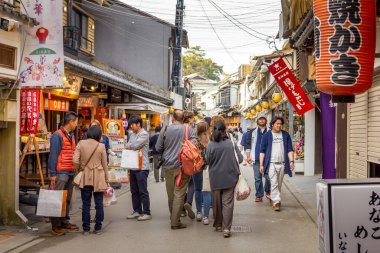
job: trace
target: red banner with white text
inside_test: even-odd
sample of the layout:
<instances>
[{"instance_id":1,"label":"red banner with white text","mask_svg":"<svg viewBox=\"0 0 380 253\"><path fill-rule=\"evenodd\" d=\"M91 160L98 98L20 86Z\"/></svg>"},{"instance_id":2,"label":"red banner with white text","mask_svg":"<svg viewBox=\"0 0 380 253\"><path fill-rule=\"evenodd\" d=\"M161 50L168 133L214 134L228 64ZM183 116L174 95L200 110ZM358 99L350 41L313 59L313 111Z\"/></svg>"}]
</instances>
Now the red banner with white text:
<instances>
[{"instance_id":1,"label":"red banner with white text","mask_svg":"<svg viewBox=\"0 0 380 253\"><path fill-rule=\"evenodd\" d=\"M296 78L286 64L282 57L267 67L274 77L277 82L286 95L288 99L298 114L301 115L314 108L314 105L310 101L306 94L303 90Z\"/></svg>"},{"instance_id":2,"label":"red banner with white text","mask_svg":"<svg viewBox=\"0 0 380 253\"><path fill-rule=\"evenodd\" d=\"M35 134L37 131L38 123L40 112L40 90L21 90L20 119L20 134Z\"/></svg>"}]
</instances>

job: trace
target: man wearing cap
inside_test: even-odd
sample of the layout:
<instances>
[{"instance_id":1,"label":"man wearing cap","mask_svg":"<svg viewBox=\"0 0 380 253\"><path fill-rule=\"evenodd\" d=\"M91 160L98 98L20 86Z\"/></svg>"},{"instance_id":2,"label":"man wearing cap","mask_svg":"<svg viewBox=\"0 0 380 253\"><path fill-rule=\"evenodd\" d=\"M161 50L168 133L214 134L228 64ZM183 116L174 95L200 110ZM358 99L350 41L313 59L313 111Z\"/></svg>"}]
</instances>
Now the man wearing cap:
<instances>
[{"instance_id":1,"label":"man wearing cap","mask_svg":"<svg viewBox=\"0 0 380 253\"><path fill-rule=\"evenodd\" d=\"M270 181L268 175L264 175L265 179L265 184L263 190L263 176L260 172L260 166L259 162L260 152L260 147L262 136L270 130L267 126L267 120L263 115L257 119L257 127L252 130L248 133L246 145L246 151L247 161L249 164L253 164L255 183L256 195L255 202L262 202L264 194L264 189L266 198L270 199Z\"/></svg>"}]
</instances>

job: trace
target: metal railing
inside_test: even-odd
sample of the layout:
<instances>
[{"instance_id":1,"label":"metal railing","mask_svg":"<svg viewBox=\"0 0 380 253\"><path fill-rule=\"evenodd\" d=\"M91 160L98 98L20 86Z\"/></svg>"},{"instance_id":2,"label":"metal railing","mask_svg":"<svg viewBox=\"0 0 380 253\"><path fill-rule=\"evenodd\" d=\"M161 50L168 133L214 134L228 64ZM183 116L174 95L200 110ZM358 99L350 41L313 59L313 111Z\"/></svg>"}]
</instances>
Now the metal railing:
<instances>
[{"instance_id":1,"label":"metal railing","mask_svg":"<svg viewBox=\"0 0 380 253\"><path fill-rule=\"evenodd\" d=\"M87 39L86 37L82 36L81 31L78 27L70 26L64 26L63 29L63 34L64 46L69 49L78 52L79 50L83 50L88 53L94 54L95 50L93 41Z\"/></svg>"}]
</instances>

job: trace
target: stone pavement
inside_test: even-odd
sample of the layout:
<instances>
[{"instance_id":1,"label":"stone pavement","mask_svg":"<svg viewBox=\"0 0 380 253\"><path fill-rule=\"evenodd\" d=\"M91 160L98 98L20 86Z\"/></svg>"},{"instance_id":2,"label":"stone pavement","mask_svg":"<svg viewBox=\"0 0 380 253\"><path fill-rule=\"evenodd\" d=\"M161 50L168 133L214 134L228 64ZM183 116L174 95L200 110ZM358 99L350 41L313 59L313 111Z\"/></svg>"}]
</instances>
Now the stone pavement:
<instances>
[{"instance_id":1,"label":"stone pavement","mask_svg":"<svg viewBox=\"0 0 380 253\"><path fill-rule=\"evenodd\" d=\"M39 232L25 232L20 234L31 238L29 242L22 241L19 245L6 249L0 241L0 252L26 252L30 253L37 252L120 252L203 252L218 251L218 253L229 252L256 252L309 253L318 252L317 229L310 216L305 210L300 201L296 199L297 192L301 192L301 183L297 182L298 177L293 178L283 186L283 211L274 213L267 201L260 203L254 203L254 189L249 199L235 203L233 226L233 233L231 238L223 238L221 233L214 232L211 225L207 226L186 217L182 221L189 226L185 229L172 231L170 226L165 187L165 183L154 183L151 175L149 183L149 189L151 196L151 205L153 220L142 222L134 220L126 220L125 218L131 211L131 200L130 193L126 192L118 197L118 203L105 209L106 216L104 224L104 233L100 235L94 235L84 236L80 233L73 233L60 237L53 237L50 233L50 228L49 224L42 222L34 224L39 228ZM241 170L253 187L253 173L251 168L246 167ZM81 224L81 213L79 209L71 215L72 219L76 224ZM4 244L15 243L15 238L9 240Z\"/></svg>"}]
</instances>

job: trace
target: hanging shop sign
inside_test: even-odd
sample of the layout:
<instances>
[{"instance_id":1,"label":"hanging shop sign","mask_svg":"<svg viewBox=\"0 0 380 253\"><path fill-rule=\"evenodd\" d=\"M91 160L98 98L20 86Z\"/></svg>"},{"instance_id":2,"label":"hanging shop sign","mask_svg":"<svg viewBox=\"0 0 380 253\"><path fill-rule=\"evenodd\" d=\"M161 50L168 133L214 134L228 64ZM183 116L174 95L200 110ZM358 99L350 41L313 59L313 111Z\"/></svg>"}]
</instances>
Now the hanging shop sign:
<instances>
[{"instance_id":1,"label":"hanging shop sign","mask_svg":"<svg viewBox=\"0 0 380 253\"><path fill-rule=\"evenodd\" d=\"M99 98L97 97L80 97L78 101L78 107L97 107L97 106L99 102Z\"/></svg>"},{"instance_id":2,"label":"hanging shop sign","mask_svg":"<svg viewBox=\"0 0 380 253\"><path fill-rule=\"evenodd\" d=\"M123 122L122 120L108 119L103 119L103 127L105 134L109 137L123 138L124 136L124 131Z\"/></svg>"},{"instance_id":3,"label":"hanging shop sign","mask_svg":"<svg viewBox=\"0 0 380 253\"><path fill-rule=\"evenodd\" d=\"M316 75L317 83L319 90L328 94L336 96L353 96L364 92L369 89L372 83L376 36L376 1L370 0L342 1L344 0L314 0L314 25L315 43Z\"/></svg>"},{"instance_id":4,"label":"hanging shop sign","mask_svg":"<svg viewBox=\"0 0 380 253\"><path fill-rule=\"evenodd\" d=\"M84 78L69 74L65 74L65 77L63 78L64 84L63 89L58 89L46 91L45 92L55 96L60 97L71 99L78 99L82 84Z\"/></svg>"},{"instance_id":5,"label":"hanging shop sign","mask_svg":"<svg viewBox=\"0 0 380 253\"><path fill-rule=\"evenodd\" d=\"M47 99L46 97L44 106L45 110L57 111L61 111L68 112L69 110L69 102L68 100L60 99Z\"/></svg>"},{"instance_id":6,"label":"hanging shop sign","mask_svg":"<svg viewBox=\"0 0 380 253\"><path fill-rule=\"evenodd\" d=\"M300 85L295 77L284 61L283 58L279 58L278 60L271 64L268 68L281 88L284 92L295 109L299 115L303 115L306 112L314 108L314 105L310 101Z\"/></svg>"},{"instance_id":7,"label":"hanging shop sign","mask_svg":"<svg viewBox=\"0 0 380 253\"><path fill-rule=\"evenodd\" d=\"M26 12L30 18L35 18L40 24L35 27L28 27L27 36L19 75L21 87L63 87L64 67L63 41L62 6L62 0L49 1L35 0L25 0L23 6L22 11Z\"/></svg>"},{"instance_id":8,"label":"hanging shop sign","mask_svg":"<svg viewBox=\"0 0 380 253\"><path fill-rule=\"evenodd\" d=\"M38 124L40 113L40 90L21 90L20 116L20 134L33 134L37 133L38 128Z\"/></svg>"}]
</instances>

